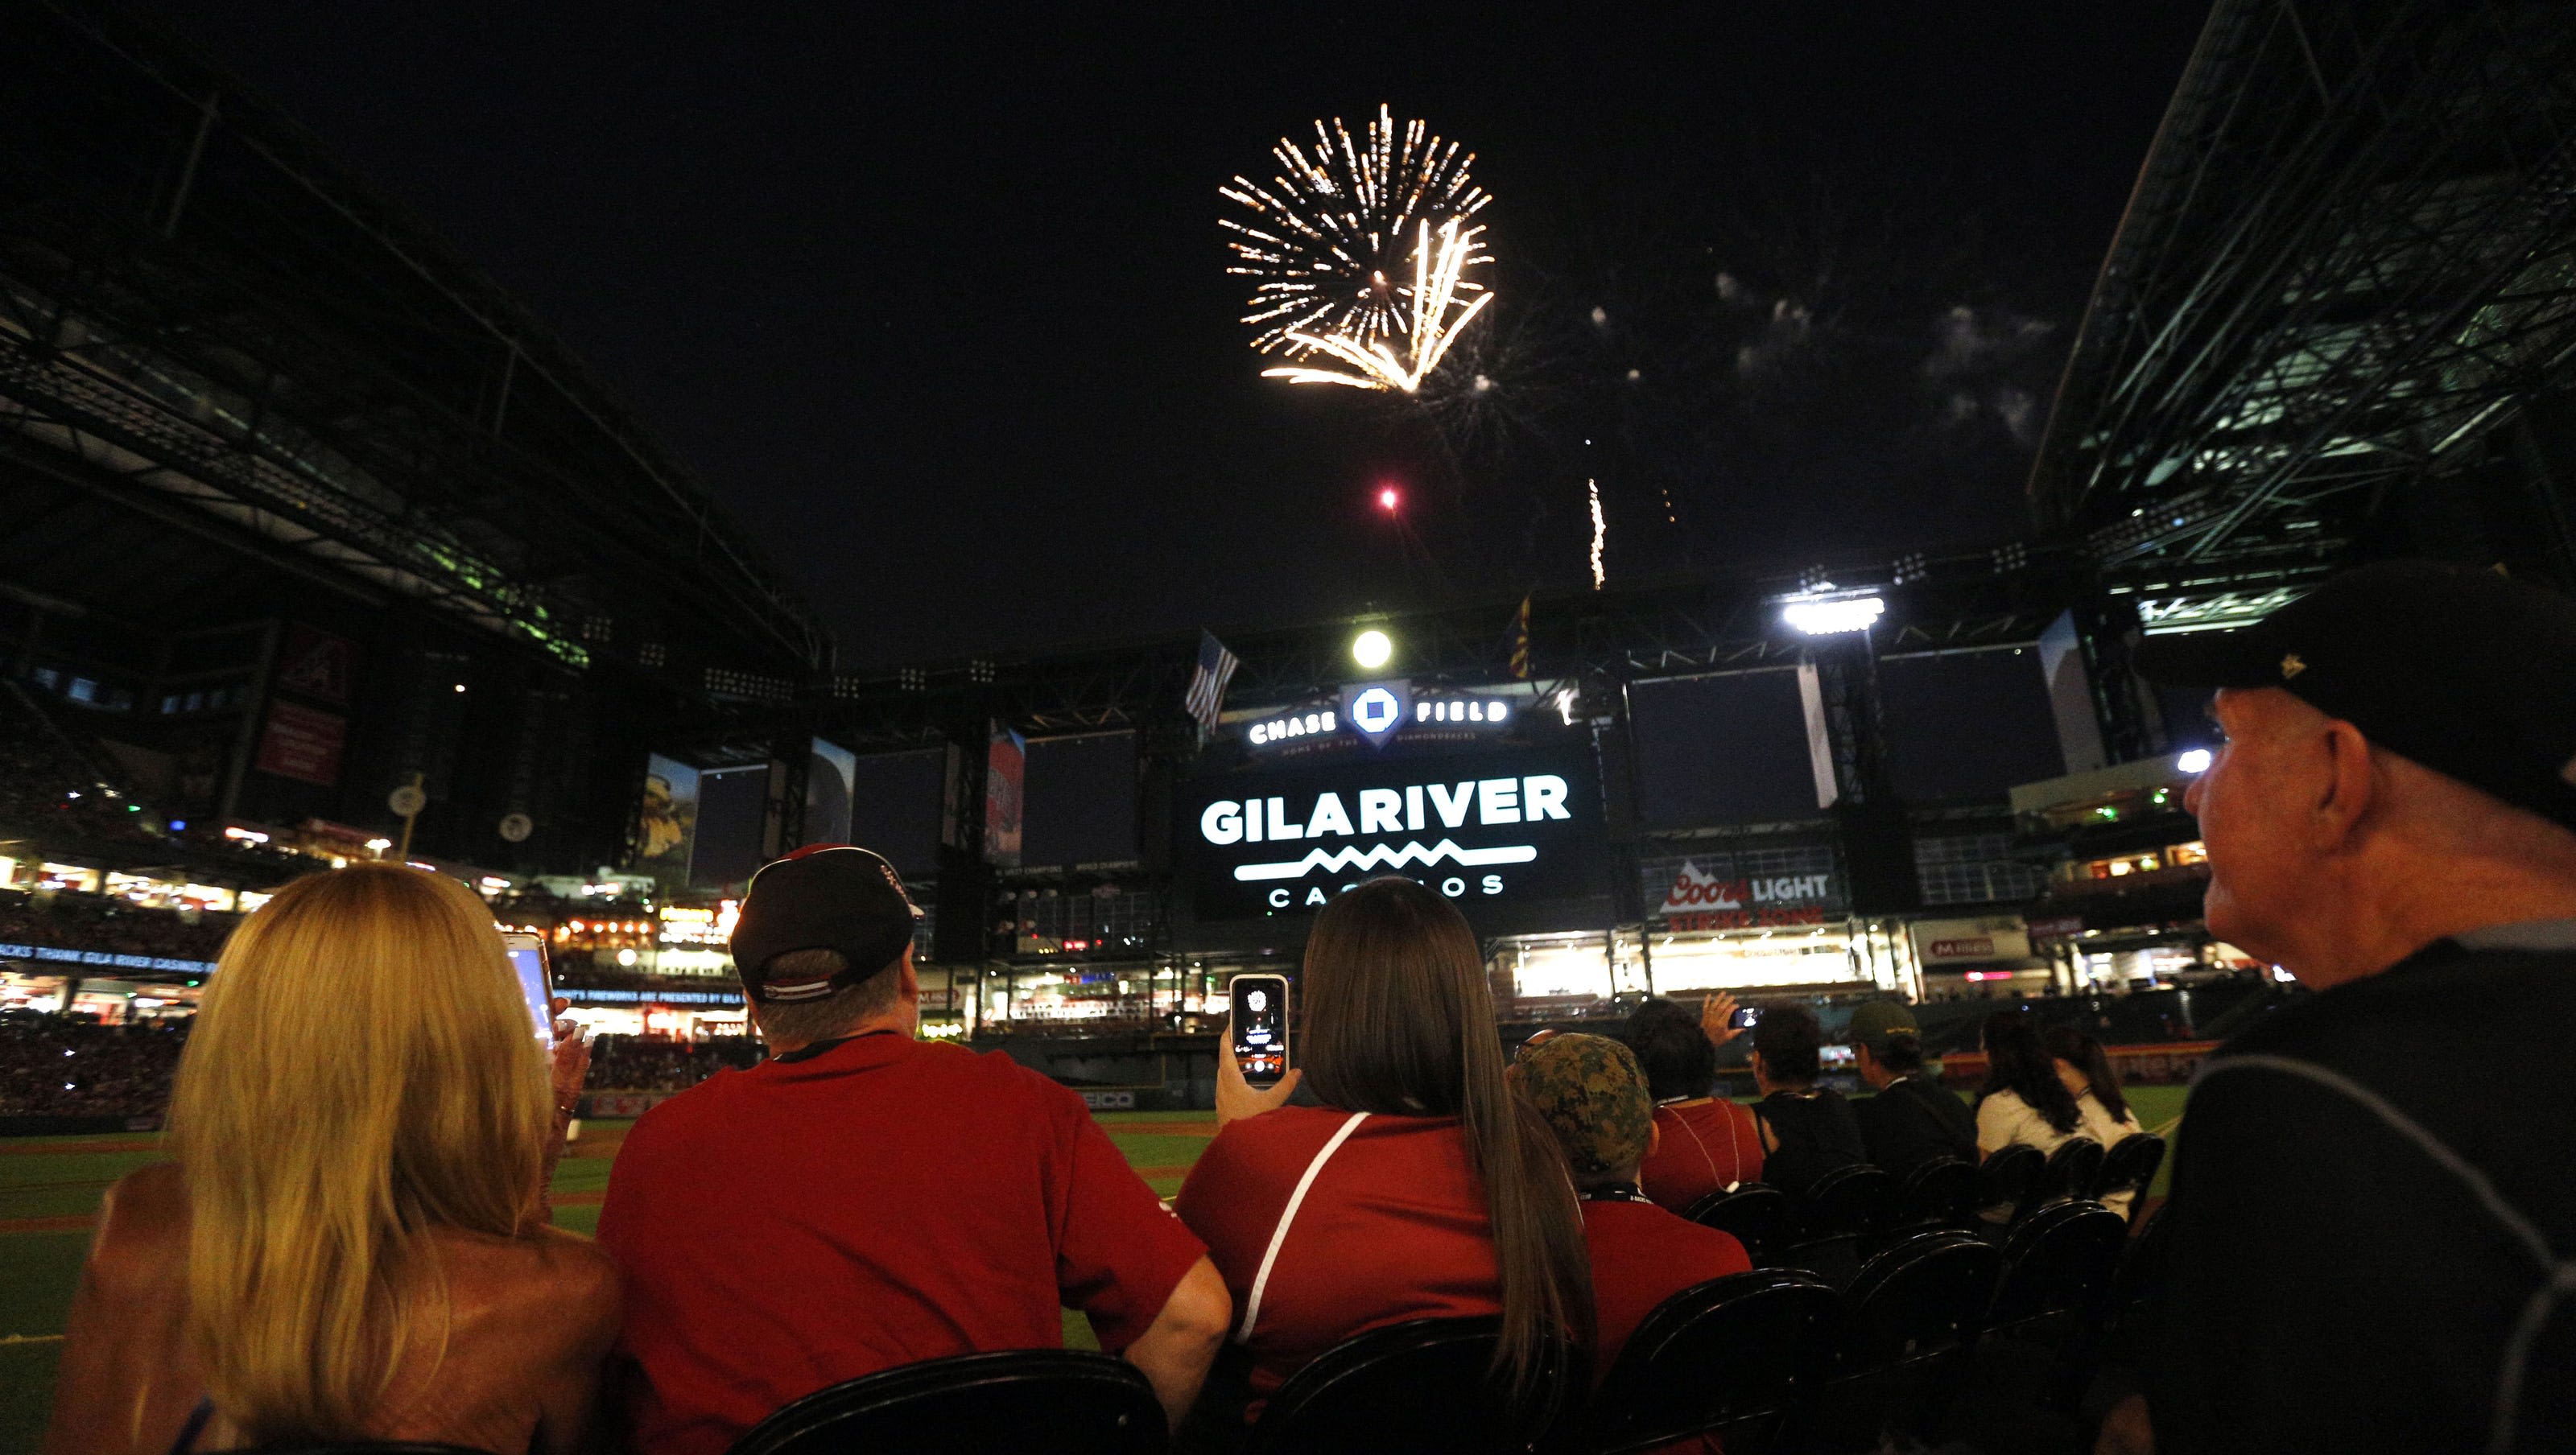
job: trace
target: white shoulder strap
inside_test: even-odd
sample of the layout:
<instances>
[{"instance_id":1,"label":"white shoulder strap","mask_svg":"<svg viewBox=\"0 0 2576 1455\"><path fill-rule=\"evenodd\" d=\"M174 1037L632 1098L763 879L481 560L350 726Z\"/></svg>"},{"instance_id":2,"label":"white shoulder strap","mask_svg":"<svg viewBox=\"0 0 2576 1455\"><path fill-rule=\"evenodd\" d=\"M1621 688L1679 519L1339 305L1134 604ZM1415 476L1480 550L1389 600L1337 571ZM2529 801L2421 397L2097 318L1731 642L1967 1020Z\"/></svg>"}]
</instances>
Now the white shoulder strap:
<instances>
[{"instance_id":1,"label":"white shoulder strap","mask_svg":"<svg viewBox=\"0 0 2576 1455\"><path fill-rule=\"evenodd\" d=\"M1234 1337L1236 1344L1247 1343L1256 1325L1266 1286L1286 1236L1309 1190L1326 1163L1369 1114L1361 1111L1352 1115L1335 1131L1309 1163L1292 1192L1274 1229L1247 1297L1242 1322Z\"/></svg>"}]
</instances>

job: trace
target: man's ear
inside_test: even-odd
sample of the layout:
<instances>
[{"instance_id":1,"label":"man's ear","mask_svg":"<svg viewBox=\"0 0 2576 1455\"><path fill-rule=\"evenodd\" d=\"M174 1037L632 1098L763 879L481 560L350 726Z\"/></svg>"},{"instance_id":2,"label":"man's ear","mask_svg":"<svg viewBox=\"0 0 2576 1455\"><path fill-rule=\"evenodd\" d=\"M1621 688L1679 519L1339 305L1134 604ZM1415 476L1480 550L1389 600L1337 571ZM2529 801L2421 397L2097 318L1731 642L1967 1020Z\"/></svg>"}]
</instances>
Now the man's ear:
<instances>
[{"instance_id":1,"label":"man's ear","mask_svg":"<svg viewBox=\"0 0 2576 1455\"><path fill-rule=\"evenodd\" d=\"M1660 1125L1659 1120L1650 1117L1647 1155L1651 1158L1660 1147Z\"/></svg>"},{"instance_id":2,"label":"man's ear","mask_svg":"<svg viewBox=\"0 0 2576 1455\"><path fill-rule=\"evenodd\" d=\"M2358 728L2345 721L2331 720L2323 728L2319 750L2326 754L2324 787L2312 811L2322 848L2336 847L2347 841L2373 804L2376 790L2371 747Z\"/></svg>"},{"instance_id":3,"label":"man's ear","mask_svg":"<svg viewBox=\"0 0 2576 1455\"><path fill-rule=\"evenodd\" d=\"M912 946L907 946L899 963L898 995L900 999L918 1001L920 994L920 986L914 962L914 952Z\"/></svg>"}]
</instances>

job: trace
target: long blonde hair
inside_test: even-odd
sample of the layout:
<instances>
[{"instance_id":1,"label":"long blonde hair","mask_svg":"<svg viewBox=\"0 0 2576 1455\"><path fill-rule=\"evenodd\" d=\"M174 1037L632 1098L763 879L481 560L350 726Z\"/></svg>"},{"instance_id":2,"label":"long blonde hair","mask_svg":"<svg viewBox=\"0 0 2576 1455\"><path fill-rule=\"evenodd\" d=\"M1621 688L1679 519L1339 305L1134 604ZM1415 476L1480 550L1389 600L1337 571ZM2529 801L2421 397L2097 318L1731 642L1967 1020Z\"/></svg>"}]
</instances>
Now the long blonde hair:
<instances>
[{"instance_id":1,"label":"long blonde hair","mask_svg":"<svg viewBox=\"0 0 2576 1455\"><path fill-rule=\"evenodd\" d=\"M550 1082L526 1006L489 911L460 882L405 867L366 865L313 875L288 886L233 933L212 976L177 1076L168 1127L190 1201L187 1332L207 1372L208 1394L229 1419L262 1440L356 1438L409 1351L424 1341L444 1348L445 1285L427 1230L440 1226L504 1236L520 1234L534 1215L551 1121Z\"/></svg>"}]
</instances>

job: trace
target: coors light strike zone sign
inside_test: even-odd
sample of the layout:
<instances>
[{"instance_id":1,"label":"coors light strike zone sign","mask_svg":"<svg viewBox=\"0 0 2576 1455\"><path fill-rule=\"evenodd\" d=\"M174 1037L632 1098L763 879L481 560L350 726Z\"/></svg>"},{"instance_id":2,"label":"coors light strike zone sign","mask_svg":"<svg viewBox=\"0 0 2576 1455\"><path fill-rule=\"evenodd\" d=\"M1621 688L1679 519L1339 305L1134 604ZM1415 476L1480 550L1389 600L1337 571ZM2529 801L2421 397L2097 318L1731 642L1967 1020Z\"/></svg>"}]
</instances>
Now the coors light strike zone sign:
<instances>
[{"instance_id":1,"label":"coors light strike zone sign","mask_svg":"<svg viewBox=\"0 0 2576 1455\"><path fill-rule=\"evenodd\" d=\"M1823 924L1826 902L1832 895L1832 875L1817 873L1722 879L1700 870L1695 863L1684 863L1656 913L1675 931L1738 929Z\"/></svg>"}]
</instances>

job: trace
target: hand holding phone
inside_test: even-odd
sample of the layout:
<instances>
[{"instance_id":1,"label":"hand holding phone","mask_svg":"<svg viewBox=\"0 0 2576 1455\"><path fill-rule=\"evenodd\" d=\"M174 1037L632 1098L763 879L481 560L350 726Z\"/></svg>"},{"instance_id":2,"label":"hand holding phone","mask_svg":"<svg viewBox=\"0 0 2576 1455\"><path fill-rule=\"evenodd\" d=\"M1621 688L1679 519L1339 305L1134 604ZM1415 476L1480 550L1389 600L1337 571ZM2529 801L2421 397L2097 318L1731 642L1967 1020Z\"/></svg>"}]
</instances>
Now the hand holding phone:
<instances>
[{"instance_id":1,"label":"hand holding phone","mask_svg":"<svg viewBox=\"0 0 2576 1455\"><path fill-rule=\"evenodd\" d=\"M503 937L526 1004L530 1013L536 1039L541 1046L551 1050L555 1039L552 989L545 940L535 933L508 932Z\"/></svg>"},{"instance_id":2,"label":"hand holding phone","mask_svg":"<svg viewBox=\"0 0 2576 1455\"><path fill-rule=\"evenodd\" d=\"M1228 1033L1238 1067L1248 1085L1261 1090L1277 1084L1288 1072L1288 1009L1289 983L1285 976L1261 974L1235 976L1229 985L1230 1011Z\"/></svg>"}]
</instances>

